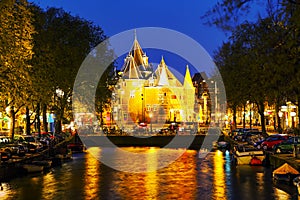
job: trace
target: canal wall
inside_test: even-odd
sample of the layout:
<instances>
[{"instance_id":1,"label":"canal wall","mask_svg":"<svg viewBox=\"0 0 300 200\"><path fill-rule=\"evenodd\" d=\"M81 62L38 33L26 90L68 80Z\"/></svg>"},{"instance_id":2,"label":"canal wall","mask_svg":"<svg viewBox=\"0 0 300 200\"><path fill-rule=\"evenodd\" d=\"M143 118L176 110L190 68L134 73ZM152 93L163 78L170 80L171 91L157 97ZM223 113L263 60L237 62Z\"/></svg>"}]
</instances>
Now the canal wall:
<instances>
[{"instance_id":1,"label":"canal wall","mask_svg":"<svg viewBox=\"0 0 300 200\"><path fill-rule=\"evenodd\" d=\"M103 136L93 135L83 136L79 136L86 146L90 147L94 146L103 147L111 147L113 143L116 147L160 147L160 148L164 147L169 148L186 148L196 150L200 149L206 136L206 135L188 135L166 136L161 136L145 137L123 136Z\"/></svg>"},{"instance_id":2,"label":"canal wall","mask_svg":"<svg viewBox=\"0 0 300 200\"><path fill-rule=\"evenodd\" d=\"M285 163L287 163L296 169L300 172L300 158L296 157L292 154L275 154L269 153L269 155L270 165L275 169L279 167Z\"/></svg>"}]
</instances>

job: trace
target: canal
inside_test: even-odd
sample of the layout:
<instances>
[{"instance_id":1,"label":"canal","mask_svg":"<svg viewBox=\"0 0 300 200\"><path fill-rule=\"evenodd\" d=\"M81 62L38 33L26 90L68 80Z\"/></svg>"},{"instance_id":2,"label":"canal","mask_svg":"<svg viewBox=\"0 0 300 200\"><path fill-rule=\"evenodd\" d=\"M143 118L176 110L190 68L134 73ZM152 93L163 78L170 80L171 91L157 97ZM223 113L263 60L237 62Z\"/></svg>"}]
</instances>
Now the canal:
<instances>
[{"instance_id":1,"label":"canal","mask_svg":"<svg viewBox=\"0 0 300 200\"><path fill-rule=\"evenodd\" d=\"M296 188L292 186L280 185L275 185L272 181L272 169L259 166L239 166L235 167L231 166L229 153L223 153L219 151L210 153L204 158L199 158L199 152L192 150L188 150L179 158L167 167L154 171L146 173L133 173L118 171L110 168L100 162L90 153L75 154L73 161L64 163L61 167L54 168L49 171L42 174L31 174L2 183L2 189L0 192L0 199L5 200L14 200L18 199L27 200L51 199L52 200L76 200L113 199L198 199L222 199L243 200L264 199L268 200L275 199L298 199ZM133 148L134 151L156 151L158 148ZM140 162L148 162L150 167L157 164L153 156L149 160ZM127 158L122 160L129 167L132 162L131 158ZM169 149L169 154L176 153L175 149ZM97 148L89 150L98 152L102 150Z\"/></svg>"}]
</instances>

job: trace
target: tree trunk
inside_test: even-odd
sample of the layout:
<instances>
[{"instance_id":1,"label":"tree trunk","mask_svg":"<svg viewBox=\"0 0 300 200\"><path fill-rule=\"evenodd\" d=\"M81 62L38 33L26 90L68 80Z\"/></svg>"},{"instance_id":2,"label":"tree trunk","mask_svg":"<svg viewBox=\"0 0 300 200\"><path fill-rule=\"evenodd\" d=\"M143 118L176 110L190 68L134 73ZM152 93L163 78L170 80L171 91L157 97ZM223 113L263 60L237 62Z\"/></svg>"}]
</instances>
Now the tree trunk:
<instances>
[{"instance_id":1,"label":"tree trunk","mask_svg":"<svg viewBox=\"0 0 300 200\"><path fill-rule=\"evenodd\" d=\"M30 120L30 116L29 109L26 105L26 135L30 135L30 127L31 125Z\"/></svg>"},{"instance_id":2,"label":"tree trunk","mask_svg":"<svg viewBox=\"0 0 300 200\"><path fill-rule=\"evenodd\" d=\"M264 102L259 102L258 107L258 111L260 115L261 119L261 123L262 131L263 134L266 134L265 120L264 111Z\"/></svg>"},{"instance_id":3,"label":"tree trunk","mask_svg":"<svg viewBox=\"0 0 300 200\"><path fill-rule=\"evenodd\" d=\"M11 136L12 142L14 138L15 124L15 117L14 106L11 106L10 111L10 128L9 135Z\"/></svg>"},{"instance_id":4,"label":"tree trunk","mask_svg":"<svg viewBox=\"0 0 300 200\"><path fill-rule=\"evenodd\" d=\"M251 110L252 107L250 102L250 116L249 114L250 122L250 129L252 129L252 108Z\"/></svg>"},{"instance_id":5,"label":"tree trunk","mask_svg":"<svg viewBox=\"0 0 300 200\"><path fill-rule=\"evenodd\" d=\"M236 129L237 127L236 128L237 120L237 116L236 118L237 112L237 108L238 107L234 106L233 111L233 119L234 127L232 128Z\"/></svg>"},{"instance_id":6,"label":"tree trunk","mask_svg":"<svg viewBox=\"0 0 300 200\"><path fill-rule=\"evenodd\" d=\"M40 114L40 103L37 103L37 109L36 113L37 117L37 126L38 136L41 137L41 130L40 125L41 127Z\"/></svg>"},{"instance_id":7,"label":"tree trunk","mask_svg":"<svg viewBox=\"0 0 300 200\"><path fill-rule=\"evenodd\" d=\"M300 111L299 107L300 103L300 95L297 95L297 113L298 121L297 128L300 129Z\"/></svg>"},{"instance_id":8,"label":"tree trunk","mask_svg":"<svg viewBox=\"0 0 300 200\"><path fill-rule=\"evenodd\" d=\"M246 106L244 103L243 109L244 113L243 111L243 128L247 127L246 126L246 118L245 120L246 114Z\"/></svg>"},{"instance_id":9,"label":"tree trunk","mask_svg":"<svg viewBox=\"0 0 300 200\"><path fill-rule=\"evenodd\" d=\"M43 124L43 128L44 132L48 132L48 128L47 117L47 105L45 104L43 104L42 111Z\"/></svg>"},{"instance_id":10,"label":"tree trunk","mask_svg":"<svg viewBox=\"0 0 300 200\"><path fill-rule=\"evenodd\" d=\"M62 131L62 121L64 114L64 106L62 105L60 109L60 110L57 111L55 122L55 133L61 133Z\"/></svg>"},{"instance_id":11,"label":"tree trunk","mask_svg":"<svg viewBox=\"0 0 300 200\"><path fill-rule=\"evenodd\" d=\"M62 131L61 120L60 119L56 119L55 122L55 133L61 133Z\"/></svg>"},{"instance_id":12,"label":"tree trunk","mask_svg":"<svg viewBox=\"0 0 300 200\"><path fill-rule=\"evenodd\" d=\"M274 127L275 129L273 130L278 130L279 133L281 133L281 121L279 115L279 106L278 102L276 102L275 107L275 118ZM277 122L277 126L276 124Z\"/></svg>"}]
</instances>

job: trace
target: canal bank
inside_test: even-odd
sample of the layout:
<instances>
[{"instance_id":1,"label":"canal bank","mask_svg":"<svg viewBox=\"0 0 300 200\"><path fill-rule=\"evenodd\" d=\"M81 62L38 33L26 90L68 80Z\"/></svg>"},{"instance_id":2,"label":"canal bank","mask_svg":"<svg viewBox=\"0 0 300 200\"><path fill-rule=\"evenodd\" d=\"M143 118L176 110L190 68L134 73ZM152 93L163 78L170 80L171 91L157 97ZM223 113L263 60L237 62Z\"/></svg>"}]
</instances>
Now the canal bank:
<instances>
[{"instance_id":1,"label":"canal bank","mask_svg":"<svg viewBox=\"0 0 300 200\"><path fill-rule=\"evenodd\" d=\"M266 156L266 162L265 164L272 167L272 169L275 169L279 167L285 163L287 163L299 171L300 171L300 151L297 155L293 154L275 154L275 153L271 151L267 151L265 152ZM225 136L223 139L227 142L230 143L231 148L232 146L240 144L236 141L232 140L229 136Z\"/></svg>"},{"instance_id":2,"label":"canal bank","mask_svg":"<svg viewBox=\"0 0 300 200\"><path fill-rule=\"evenodd\" d=\"M270 161L270 165L275 169L279 167L285 163L287 163L299 171L300 171L300 159L292 154L274 154L270 153L269 159Z\"/></svg>"},{"instance_id":3,"label":"canal bank","mask_svg":"<svg viewBox=\"0 0 300 200\"><path fill-rule=\"evenodd\" d=\"M63 161L68 159L69 157L70 159L70 153L67 148L67 144L68 144L73 141L73 137L70 137L52 146L50 146L46 149L43 150L43 151L30 154L29 153L22 157L13 157L7 161L1 161L0 168L0 183L8 180L26 175L30 172L23 166L27 165L31 165L35 166L40 165L47 161L51 164L48 166L43 166L43 170L49 170L50 167L55 167L61 165Z\"/></svg>"}]
</instances>

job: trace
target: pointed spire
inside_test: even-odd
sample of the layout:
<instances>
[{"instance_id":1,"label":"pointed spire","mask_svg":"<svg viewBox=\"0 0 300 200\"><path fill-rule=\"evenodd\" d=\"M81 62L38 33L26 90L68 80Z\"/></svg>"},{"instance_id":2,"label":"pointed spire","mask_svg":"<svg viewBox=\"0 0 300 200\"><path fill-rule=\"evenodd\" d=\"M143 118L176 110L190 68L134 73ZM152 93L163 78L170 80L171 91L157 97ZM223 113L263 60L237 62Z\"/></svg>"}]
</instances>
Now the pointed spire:
<instances>
[{"instance_id":1,"label":"pointed spire","mask_svg":"<svg viewBox=\"0 0 300 200\"><path fill-rule=\"evenodd\" d=\"M169 82L167 73L166 68L167 67L162 67L159 79L158 85L161 86L169 86Z\"/></svg>"},{"instance_id":2,"label":"pointed spire","mask_svg":"<svg viewBox=\"0 0 300 200\"><path fill-rule=\"evenodd\" d=\"M164 59L163 55L160 62L160 67L166 66L166 64L164 60Z\"/></svg>"},{"instance_id":3,"label":"pointed spire","mask_svg":"<svg viewBox=\"0 0 300 200\"><path fill-rule=\"evenodd\" d=\"M137 34L135 29L134 32L134 42L132 47L130 51L131 55L132 54L137 65L138 66L144 66L148 64L146 63L145 62L143 57L145 56L145 54L142 49L137 39Z\"/></svg>"},{"instance_id":4,"label":"pointed spire","mask_svg":"<svg viewBox=\"0 0 300 200\"><path fill-rule=\"evenodd\" d=\"M193 88L194 87L193 84L189 69L188 65L186 65L186 71L184 81L184 87L187 88Z\"/></svg>"},{"instance_id":5,"label":"pointed spire","mask_svg":"<svg viewBox=\"0 0 300 200\"><path fill-rule=\"evenodd\" d=\"M137 40L137 36L136 29L134 29L134 40Z\"/></svg>"}]
</instances>

